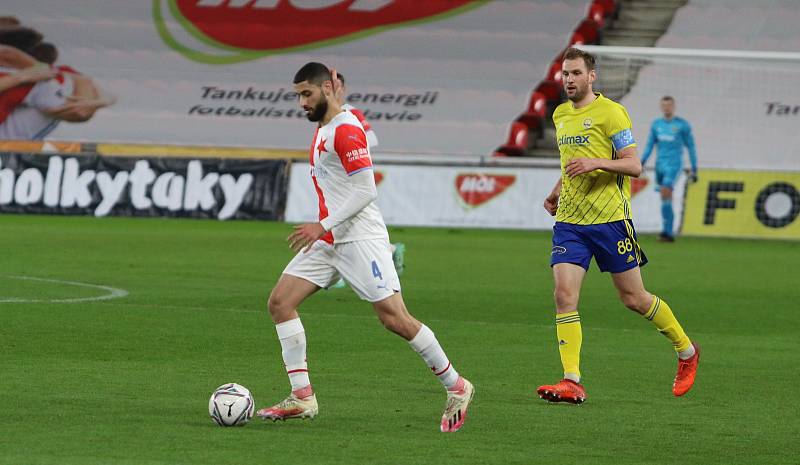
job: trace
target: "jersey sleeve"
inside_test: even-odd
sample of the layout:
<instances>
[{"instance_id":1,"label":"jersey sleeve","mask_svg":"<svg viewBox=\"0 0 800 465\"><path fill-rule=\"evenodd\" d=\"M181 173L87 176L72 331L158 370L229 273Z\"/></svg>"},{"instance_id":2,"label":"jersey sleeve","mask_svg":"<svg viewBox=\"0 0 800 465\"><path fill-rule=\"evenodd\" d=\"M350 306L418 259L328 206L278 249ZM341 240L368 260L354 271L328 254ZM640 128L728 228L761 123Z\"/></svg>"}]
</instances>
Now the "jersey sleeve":
<instances>
[{"instance_id":1,"label":"jersey sleeve","mask_svg":"<svg viewBox=\"0 0 800 465\"><path fill-rule=\"evenodd\" d=\"M620 105L615 105L609 109L609 113L607 134L617 152L627 147L636 146L636 143L633 137L632 130L632 124L629 116L625 108Z\"/></svg>"},{"instance_id":2,"label":"jersey sleeve","mask_svg":"<svg viewBox=\"0 0 800 465\"><path fill-rule=\"evenodd\" d=\"M49 79L51 80L41 81L35 84L24 102L39 110L49 110L64 105L68 96L72 94L72 81L69 79Z\"/></svg>"},{"instance_id":3,"label":"jersey sleeve","mask_svg":"<svg viewBox=\"0 0 800 465\"><path fill-rule=\"evenodd\" d=\"M348 124L342 124L336 128L335 136L334 147L348 176L352 175L363 170L372 168L372 164L365 132L360 128L354 125Z\"/></svg>"},{"instance_id":4,"label":"jersey sleeve","mask_svg":"<svg viewBox=\"0 0 800 465\"><path fill-rule=\"evenodd\" d=\"M349 111L356 117L361 124L365 132L368 132L372 130L371 126L367 120L365 116L359 109L355 108L351 108Z\"/></svg>"}]
</instances>

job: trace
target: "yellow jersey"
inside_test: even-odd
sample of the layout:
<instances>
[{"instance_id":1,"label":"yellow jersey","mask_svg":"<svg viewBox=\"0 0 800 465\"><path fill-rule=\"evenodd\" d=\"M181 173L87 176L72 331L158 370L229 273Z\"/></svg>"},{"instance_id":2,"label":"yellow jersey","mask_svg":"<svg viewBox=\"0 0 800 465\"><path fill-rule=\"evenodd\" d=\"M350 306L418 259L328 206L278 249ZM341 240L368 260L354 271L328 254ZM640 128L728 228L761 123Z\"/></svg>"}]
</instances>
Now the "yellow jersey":
<instances>
[{"instance_id":1,"label":"yellow jersey","mask_svg":"<svg viewBox=\"0 0 800 465\"><path fill-rule=\"evenodd\" d=\"M601 93L596 93L597 97L591 104L576 110L571 101L563 103L556 108L553 115L560 155L562 174L562 186L556 218L559 222L583 225L608 223L631 218L630 199L630 178L625 175L597 170L571 178L565 174L565 167L572 158L598 158L615 159L619 150L636 145L631 132L632 124L626 109L621 105L605 97Z\"/></svg>"}]
</instances>

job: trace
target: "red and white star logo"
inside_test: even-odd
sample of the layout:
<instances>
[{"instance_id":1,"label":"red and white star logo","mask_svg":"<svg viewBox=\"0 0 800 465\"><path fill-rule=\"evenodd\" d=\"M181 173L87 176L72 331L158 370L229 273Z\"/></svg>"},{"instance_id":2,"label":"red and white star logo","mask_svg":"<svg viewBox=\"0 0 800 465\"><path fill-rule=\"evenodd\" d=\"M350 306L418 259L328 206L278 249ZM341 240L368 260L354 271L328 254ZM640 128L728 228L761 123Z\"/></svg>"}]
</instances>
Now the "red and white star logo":
<instances>
[{"instance_id":1,"label":"red and white star logo","mask_svg":"<svg viewBox=\"0 0 800 465\"><path fill-rule=\"evenodd\" d=\"M326 141L323 137L322 139L321 137L319 145L315 148L317 149L319 155L323 154L322 153L327 151L325 147Z\"/></svg>"}]
</instances>

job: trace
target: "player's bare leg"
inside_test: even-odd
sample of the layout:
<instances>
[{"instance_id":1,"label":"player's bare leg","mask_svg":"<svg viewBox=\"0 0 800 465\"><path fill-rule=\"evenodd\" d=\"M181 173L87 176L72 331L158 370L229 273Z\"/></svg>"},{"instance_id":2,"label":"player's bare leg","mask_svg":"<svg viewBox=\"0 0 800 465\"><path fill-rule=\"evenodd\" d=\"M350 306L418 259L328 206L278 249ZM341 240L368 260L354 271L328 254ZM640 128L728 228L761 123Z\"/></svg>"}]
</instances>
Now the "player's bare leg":
<instances>
[{"instance_id":1,"label":"player's bare leg","mask_svg":"<svg viewBox=\"0 0 800 465\"><path fill-rule=\"evenodd\" d=\"M468 407L474 395L474 388L470 382L458 374L450 362L434 334L429 328L414 318L408 311L400 293L396 294L372 304L383 326L407 340L413 349L421 356L433 373L440 381L447 391L447 401L440 425L440 432L456 432L461 428L466 420Z\"/></svg>"},{"instance_id":2,"label":"player's bare leg","mask_svg":"<svg viewBox=\"0 0 800 465\"><path fill-rule=\"evenodd\" d=\"M612 279L622 301L628 308L640 314L653 323L656 328L671 341L678 355L678 368L673 385L673 395L681 396L690 390L695 380L700 353L699 346L691 342L672 312L668 304L660 298L646 291L641 277L640 268L636 267L621 273L612 273Z\"/></svg>"},{"instance_id":3,"label":"player's bare leg","mask_svg":"<svg viewBox=\"0 0 800 465\"><path fill-rule=\"evenodd\" d=\"M314 418L318 412L318 405L309 378L306 359L306 342L304 329L297 313L298 306L308 297L321 288L304 279L283 273L270 296L268 302L268 308L280 340L283 358L292 388L292 393L284 400L270 407L259 410L256 414L263 419L284 420L291 418Z\"/></svg>"},{"instance_id":4,"label":"player's bare leg","mask_svg":"<svg viewBox=\"0 0 800 465\"><path fill-rule=\"evenodd\" d=\"M554 296L556 308L556 325L560 356L564 370L564 378L559 382L553 385L542 385L536 390L539 397L550 402L565 402L579 404L586 400L586 393L580 382L580 374L579 365L582 336L579 316L577 311L581 287L586 271L583 267L570 263L558 263L553 266L554 281L555 285Z\"/></svg>"}]
</instances>

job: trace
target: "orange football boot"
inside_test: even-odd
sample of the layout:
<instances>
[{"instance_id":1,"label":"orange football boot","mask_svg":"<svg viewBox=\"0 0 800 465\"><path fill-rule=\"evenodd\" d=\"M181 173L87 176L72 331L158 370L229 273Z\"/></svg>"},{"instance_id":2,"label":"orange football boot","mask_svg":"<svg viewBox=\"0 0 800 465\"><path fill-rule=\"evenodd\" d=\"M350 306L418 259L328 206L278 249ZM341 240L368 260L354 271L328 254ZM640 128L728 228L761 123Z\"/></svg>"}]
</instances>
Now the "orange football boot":
<instances>
[{"instance_id":1,"label":"orange football boot","mask_svg":"<svg viewBox=\"0 0 800 465\"><path fill-rule=\"evenodd\" d=\"M700 346L695 343L692 343L695 349L695 355L686 360L678 359L678 367L673 386L673 394L677 397L681 396L688 392L693 386L695 379L700 356Z\"/></svg>"},{"instance_id":2,"label":"orange football boot","mask_svg":"<svg viewBox=\"0 0 800 465\"><path fill-rule=\"evenodd\" d=\"M564 379L555 385L546 385L540 386L537 390L539 397L550 402L566 402L576 404L582 404L586 399L586 394L583 385L567 379Z\"/></svg>"}]
</instances>

